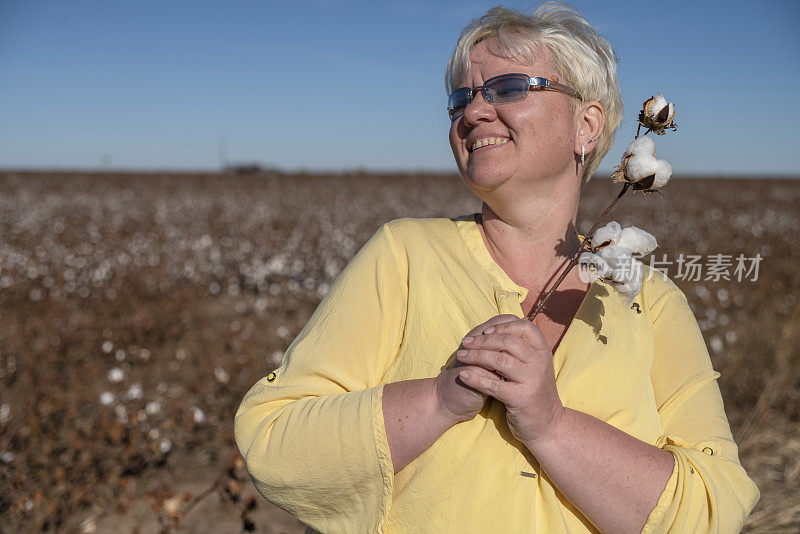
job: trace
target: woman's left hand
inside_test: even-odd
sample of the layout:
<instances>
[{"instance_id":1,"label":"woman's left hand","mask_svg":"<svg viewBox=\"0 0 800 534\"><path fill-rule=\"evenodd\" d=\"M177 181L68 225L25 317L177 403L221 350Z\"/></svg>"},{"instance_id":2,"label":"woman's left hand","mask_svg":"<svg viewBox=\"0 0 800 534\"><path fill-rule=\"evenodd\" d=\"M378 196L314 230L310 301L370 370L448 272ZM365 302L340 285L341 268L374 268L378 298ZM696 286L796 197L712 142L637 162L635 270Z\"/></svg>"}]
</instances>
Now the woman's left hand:
<instances>
[{"instance_id":1,"label":"woman's left hand","mask_svg":"<svg viewBox=\"0 0 800 534\"><path fill-rule=\"evenodd\" d=\"M552 353L547 344L540 329L528 320L515 317L506 322L487 327L481 335L465 338L462 342L463 349L457 352L457 359L467 365L479 366L497 373L499 377L476 376L463 370L459 378L467 385L504 403L506 407L508 425L514 437L530 448L530 444L552 434L564 409L556 387Z\"/></svg>"}]
</instances>

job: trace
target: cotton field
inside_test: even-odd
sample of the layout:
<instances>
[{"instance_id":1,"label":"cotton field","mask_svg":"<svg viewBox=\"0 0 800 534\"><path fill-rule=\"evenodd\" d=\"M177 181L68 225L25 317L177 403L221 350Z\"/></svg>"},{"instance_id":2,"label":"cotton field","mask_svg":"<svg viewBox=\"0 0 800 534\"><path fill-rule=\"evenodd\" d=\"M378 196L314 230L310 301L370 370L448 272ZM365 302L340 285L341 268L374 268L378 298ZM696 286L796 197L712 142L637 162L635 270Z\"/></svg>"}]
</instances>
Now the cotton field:
<instances>
[{"instance_id":1,"label":"cotton field","mask_svg":"<svg viewBox=\"0 0 800 534\"><path fill-rule=\"evenodd\" d=\"M454 175L201 175L18 173L0 173L0 523L13 531L119 532L218 531L303 532L303 526L255 494L232 439L232 419L241 398L252 384L280 363L284 351L352 257L383 222L402 217L452 217L477 211L480 204ZM743 462L763 493L747 527L751 531L796 532L800 525L800 419L800 214L800 180L677 179L657 194L628 193L610 217L645 230L658 238L659 248L642 262L664 271L686 292L712 355ZM606 178L596 177L586 188L578 221L579 230L587 230L619 189Z\"/></svg>"}]
</instances>

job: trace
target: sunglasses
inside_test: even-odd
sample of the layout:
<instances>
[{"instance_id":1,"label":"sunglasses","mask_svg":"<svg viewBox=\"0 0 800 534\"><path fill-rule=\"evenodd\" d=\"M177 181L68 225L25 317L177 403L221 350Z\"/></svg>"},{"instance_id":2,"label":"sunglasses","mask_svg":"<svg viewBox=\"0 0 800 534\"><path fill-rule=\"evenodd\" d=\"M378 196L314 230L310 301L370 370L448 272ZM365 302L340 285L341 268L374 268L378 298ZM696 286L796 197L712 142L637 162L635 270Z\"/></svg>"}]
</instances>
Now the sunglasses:
<instances>
[{"instance_id":1,"label":"sunglasses","mask_svg":"<svg viewBox=\"0 0 800 534\"><path fill-rule=\"evenodd\" d=\"M481 89L485 101L494 105L524 100L530 90L548 90L561 92L570 96L580 99L582 98L574 89L542 77L530 77L524 74L513 73L497 76L486 80L483 85L474 88L464 87L457 89L449 96L447 109L452 122L462 116L466 107Z\"/></svg>"}]
</instances>

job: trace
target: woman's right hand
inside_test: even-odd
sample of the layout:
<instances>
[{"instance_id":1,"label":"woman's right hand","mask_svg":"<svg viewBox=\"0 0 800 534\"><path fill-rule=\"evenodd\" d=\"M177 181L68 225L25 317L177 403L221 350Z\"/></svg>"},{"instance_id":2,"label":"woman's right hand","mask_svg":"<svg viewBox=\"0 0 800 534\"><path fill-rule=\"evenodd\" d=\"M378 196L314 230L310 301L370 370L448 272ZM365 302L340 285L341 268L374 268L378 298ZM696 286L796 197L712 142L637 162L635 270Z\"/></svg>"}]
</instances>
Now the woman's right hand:
<instances>
[{"instance_id":1,"label":"woman's right hand","mask_svg":"<svg viewBox=\"0 0 800 534\"><path fill-rule=\"evenodd\" d=\"M451 362L435 379L436 394L439 409L457 422L468 420L479 413L486 401L486 395L464 384L459 377L459 373L464 367L476 376L482 375L496 377L493 372L481 367L465 365L454 358ZM472 329L466 336L477 336L482 335L484 330L490 326L508 322L519 320L517 316L506 314L493 317Z\"/></svg>"}]
</instances>

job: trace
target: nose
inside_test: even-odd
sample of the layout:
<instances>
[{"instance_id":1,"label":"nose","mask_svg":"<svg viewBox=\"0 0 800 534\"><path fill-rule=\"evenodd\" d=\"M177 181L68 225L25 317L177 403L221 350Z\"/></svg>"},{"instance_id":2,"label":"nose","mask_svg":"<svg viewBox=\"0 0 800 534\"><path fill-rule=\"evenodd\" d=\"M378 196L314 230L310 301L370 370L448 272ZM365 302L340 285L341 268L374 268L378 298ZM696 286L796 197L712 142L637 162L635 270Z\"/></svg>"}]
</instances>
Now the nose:
<instances>
[{"instance_id":1,"label":"nose","mask_svg":"<svg viewBox=\"0 0 800 534\"><path fill-rule=\"evenodd\" d=\"M475 88L473 97L469 104L465 107L462 120L466 127L474 126L481 121L493 120L496 115L494 106L485 100L482 86Z\"/></svg>"}]
</instances>

